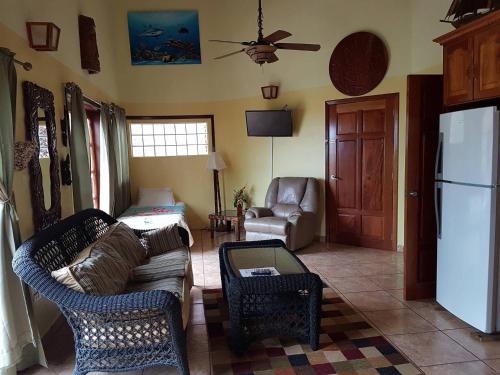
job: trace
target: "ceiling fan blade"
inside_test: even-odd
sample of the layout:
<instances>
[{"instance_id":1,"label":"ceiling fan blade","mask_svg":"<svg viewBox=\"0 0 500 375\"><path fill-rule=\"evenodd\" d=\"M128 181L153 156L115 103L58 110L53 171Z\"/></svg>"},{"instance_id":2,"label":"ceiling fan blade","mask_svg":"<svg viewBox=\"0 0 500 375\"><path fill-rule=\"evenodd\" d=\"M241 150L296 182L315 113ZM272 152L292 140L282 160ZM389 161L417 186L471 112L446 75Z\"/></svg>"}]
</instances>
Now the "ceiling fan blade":
<instances>
[{"instance_id":1,"label":"ceiling fan blade","mask_svg":"<svg viewBox=\"0 0 500 375\"><path fill-rule=\"evenodd\" d=\"M279 59L276 54L273 53L269 58L267 62L268 63L273 63L279 60Z\"/></svg>"},{"instance_id":2,"label":"ceiling fan blade","mask_svg":"<svg viewBox=\"0 0 500 375\"><path fill-rule=\"evenodd\" d=\"M275 32L264 38L265 39L263 40L268 42L273 43L291 36L292 34L286 31L282 30L279 30Z\"/></svg>"},{"instance_id":3,"label":"ceiling fan blade","mask_svg":"<svg viewBox=\"0 0 500 375\"><path fill-rule=\"evenodd\" d=\"M245 45L249 45L252 43L250 42L238 42L234 41L220 40L208 40L211 42L227 43L236 44Z\"/></svg>"},{"instance_id":4,"label":"ceiling fan blade","mask_svg":"<svg viewBox=\"0 0 500 375\"><path fill-rule=\"evenodd\" d=\"M274 46L278 48L279 49L291 50L312 51L318 51L321 47L320 45L316 44L291 43L274 43Z\"/></svg>"},{"instance_id":5,"label":"ceiling fan blade","mask_svg":"<svg viewBox=\"0 0 500 375\"><path fill-rule=\"evenodd\" d=\"M235 55L237 54L245 51L245 49L243 49L230 53L220 56L213 58L216 60L222 59L230 56Z\"/></svg>"}]
</instances>

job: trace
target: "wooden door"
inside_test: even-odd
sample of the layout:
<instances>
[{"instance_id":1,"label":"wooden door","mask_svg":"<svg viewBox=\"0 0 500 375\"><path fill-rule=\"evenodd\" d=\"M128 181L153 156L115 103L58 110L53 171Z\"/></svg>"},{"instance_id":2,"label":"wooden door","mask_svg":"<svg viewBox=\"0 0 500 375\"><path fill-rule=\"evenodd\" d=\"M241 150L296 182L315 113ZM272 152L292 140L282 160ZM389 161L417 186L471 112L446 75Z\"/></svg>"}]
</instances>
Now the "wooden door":
<instances>
[{"instance_id":1,"label":"wooden door","mask_svg":"<svg viewBox=\"0 0 500 375\"><path fill-rule=\"evenodd\" d=\"M474 83L473 60L474 50L472 37L466 37L444 46L444 61L443 65L444 75L444 96L445 104L449 106L474 100Z\"/></svg>"},{"instance_id":2,"label":"wooden door","mask_svg":"<svg viewBox=\"0 0 500 375\"><path fill-rule=\"evenodd\" d=\"M358 246L370 247L395 251L396 245L397 168L397 138L399 94L390 94L377 96L333 101L326 102L326 189L327 233L328 241Z\"/></svg>"},{"instance_id":3,"label":"wooden door","mask_svg":"<svg viewBox=\"0 0 500 375\"><path fill-rule=\"evenodd\" d=\"M500 97L500 23L497 23L477 33L474 37L474 64L475 68L474 81L474 99L486 99Z\"/></svg>"},{"instance_id":4,"label":"wooden door","mask_svg":"<svg viewBox=\"0 0 500 375\"><path fill-rule=\"evenodd\" d=\"M418 299L434 297L436 288L436 265L437 247L436 224L434 209L434 186L435 164L439 133L439 115L443 109L442 99L443 79L441 75L409 75L408 79L407 100L407 130L406 153L405 206L405 238L404 242L405 266L405 276L404 293L405 299Z\"/></svg>"}]
</instances>

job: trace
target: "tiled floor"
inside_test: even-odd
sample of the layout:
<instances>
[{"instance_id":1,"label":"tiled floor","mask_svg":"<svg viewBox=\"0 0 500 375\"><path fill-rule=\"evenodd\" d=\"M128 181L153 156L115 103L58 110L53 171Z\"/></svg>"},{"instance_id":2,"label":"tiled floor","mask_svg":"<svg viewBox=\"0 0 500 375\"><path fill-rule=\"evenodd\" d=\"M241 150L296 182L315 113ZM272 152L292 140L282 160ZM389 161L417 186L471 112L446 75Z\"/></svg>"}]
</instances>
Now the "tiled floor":
<instances>
[{"instance_id":1,"label":"tiled floor","mask_svg":"<svg viewBox=\"0 0 500 375\"><path fill-rule=\"evenodd\" d=\"M500 342L478 342L469 334L474 331L469 326L438 306L434 301L404 301L402 292L403 284L403 254L397 253L338 245L329 245L322 243L316 243L296 253L312 271L320 274L325 281L340 293L347 302L352 304L404 354L428 375L473 375L500 374ZM192 249L193 267L196 287L192 291L192 313L188 331L188 347L191 375L210 375L210 360L201 294L202 288L220 288L220 279L218 257L218 243L233 240L231 235L217 234L216 239L211 240L208 232L204 231L194 231L195 244ZM66 349L71 347L71 334L68 330L67 326L63 325L56 341L47 343L46 349L50 364L49 369L29 369L28 374L70 374L73 363L73 352ZM176 370L164 368L157 368L129 374L138 375L177 374Z\"/></svg>"}]
</instances>

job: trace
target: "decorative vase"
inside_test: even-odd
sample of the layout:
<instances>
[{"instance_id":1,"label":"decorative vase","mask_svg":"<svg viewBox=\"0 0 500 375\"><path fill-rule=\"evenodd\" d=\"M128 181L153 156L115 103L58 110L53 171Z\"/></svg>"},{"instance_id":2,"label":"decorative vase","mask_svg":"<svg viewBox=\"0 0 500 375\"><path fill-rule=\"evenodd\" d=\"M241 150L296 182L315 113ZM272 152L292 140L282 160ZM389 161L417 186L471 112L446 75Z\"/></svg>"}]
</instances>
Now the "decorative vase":
<instances>
[{"instance_id":1,"label":"decorative vase","mask_svg":"<svg viewBox=\"0 0 500 375\"><path fill-rule=\"evenodd\" d=\"M238 204L237 207L237 215L240 216L241 216L243 212L243 208L241 204Z\"/></svg>"}]
</instances>

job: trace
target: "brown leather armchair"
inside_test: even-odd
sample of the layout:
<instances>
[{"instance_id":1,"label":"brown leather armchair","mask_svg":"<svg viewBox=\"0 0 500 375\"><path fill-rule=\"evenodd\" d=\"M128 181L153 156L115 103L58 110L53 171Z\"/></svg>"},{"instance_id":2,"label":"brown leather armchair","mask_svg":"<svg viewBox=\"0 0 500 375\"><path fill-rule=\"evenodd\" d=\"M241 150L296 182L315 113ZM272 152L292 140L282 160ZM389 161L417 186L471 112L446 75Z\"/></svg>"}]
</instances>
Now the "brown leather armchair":
<instances>
[{"instance_id":1,"label":"brown leather armchair","mask_svg":"<svg viewBox=\"0 0 500 375\"><path fill-rule=\"evenodd\" d=\"M266 195L265 207L254 207L247 210L245 217L246 240L250 241L270 239L282 239L289 250L296 250L306 246L313 241L319 220L318 215L319 187L316 178L292 177L273 178Z\"/></svg>"}]
</instances>

